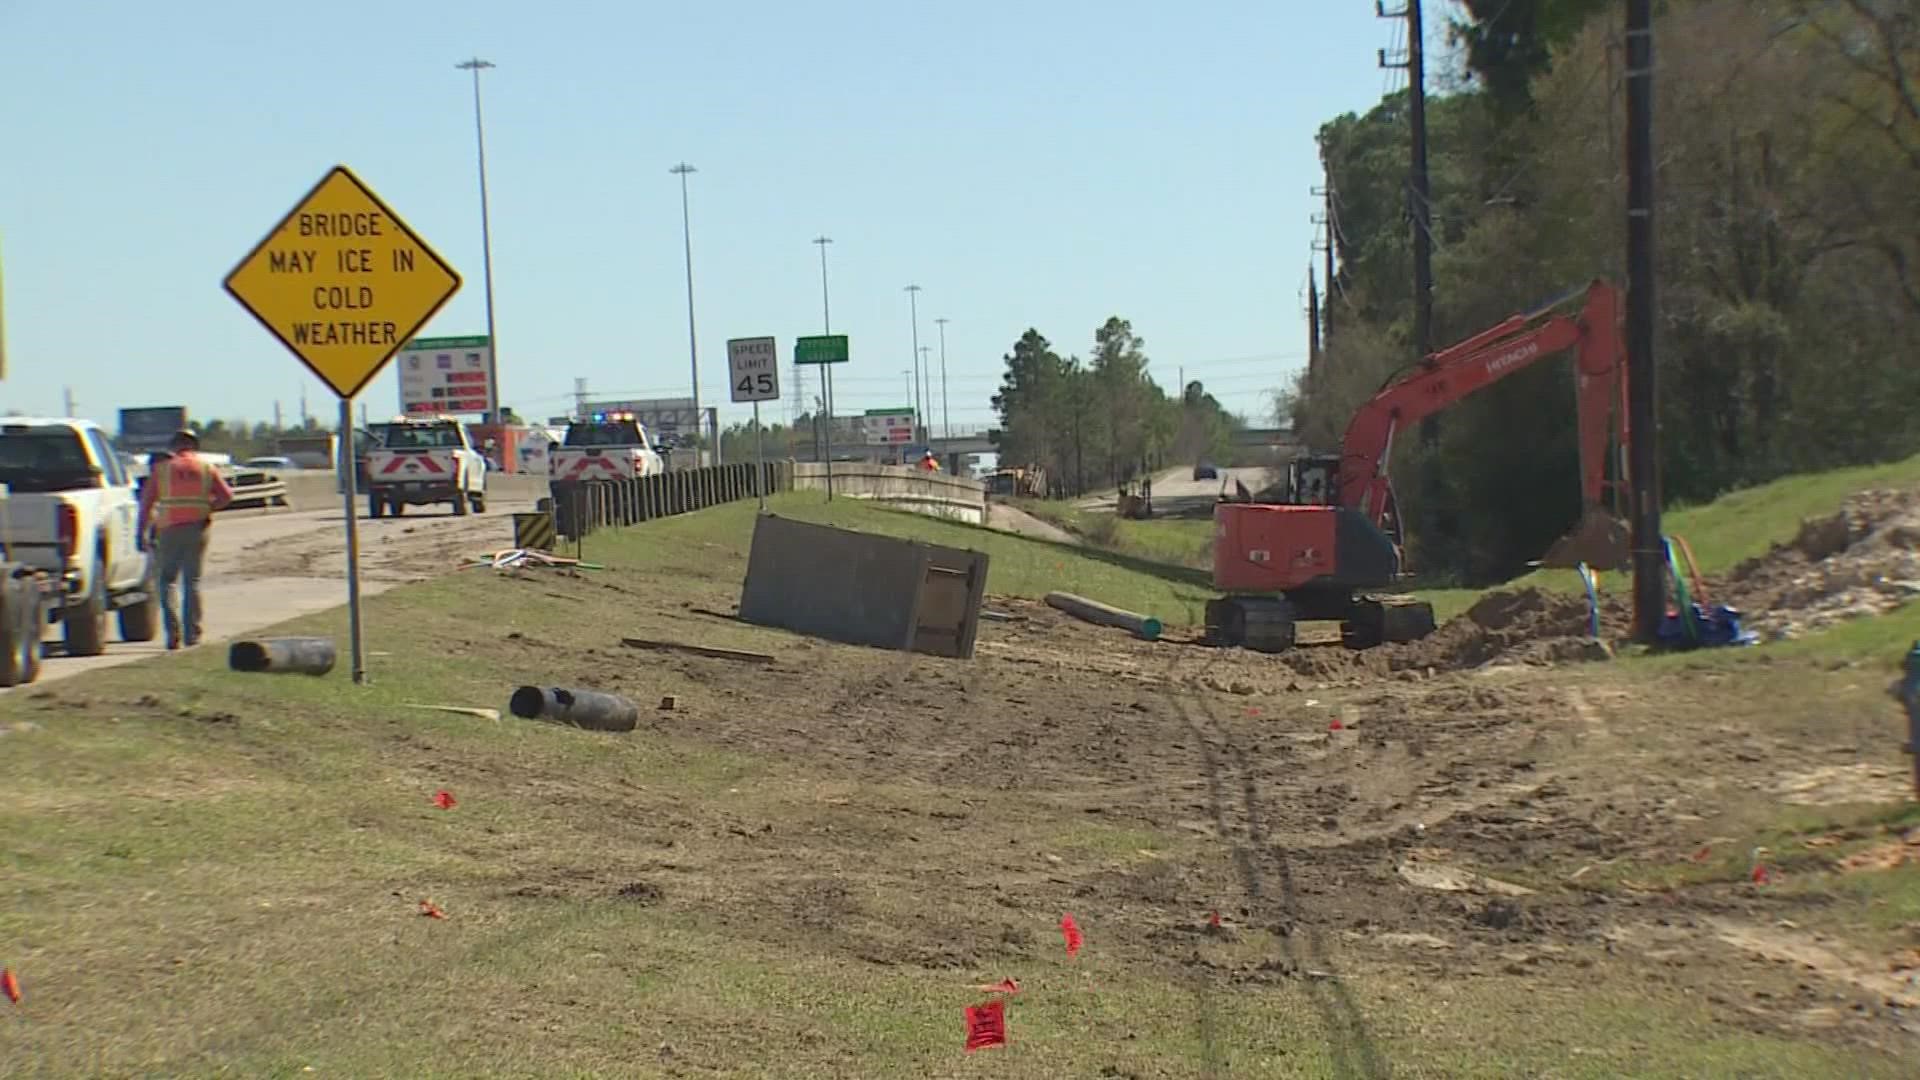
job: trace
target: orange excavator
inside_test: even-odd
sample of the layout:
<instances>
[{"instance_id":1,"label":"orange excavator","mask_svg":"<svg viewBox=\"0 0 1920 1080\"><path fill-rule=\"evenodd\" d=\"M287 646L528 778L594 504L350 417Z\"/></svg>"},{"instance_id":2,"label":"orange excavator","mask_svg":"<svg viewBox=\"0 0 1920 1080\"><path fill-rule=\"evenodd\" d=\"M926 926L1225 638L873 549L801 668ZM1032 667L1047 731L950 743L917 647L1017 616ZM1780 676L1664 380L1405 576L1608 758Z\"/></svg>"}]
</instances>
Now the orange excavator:
<instances>
[{"instance_id":1,"label":"orange excavator","mask_svg":"<svg viewBox=\"0 0 1920 1080\"><path fill-rule=\"evenodd\" d=\"M1340 621L1345 642L1355 648L1420 639L1435 629L1431 605L1410 597L1372 594L1402 577L1403 527L1387 469L1394 439L1411 426L1517 371L1566 350L1574 349L1583 508L1580 522L1539 561L1545 567L1624 568L1629 558L1628 529L1612 507L1626 507L1626 364L1620 329L1621 295L1611 284L1596 279L1584 291L1584 303L1576 316L1558 312L1572 295L1527 312L1426 358L1382 387L1351 419L1339 454L1306 455L1290 463L1285 483L1257 497L1244 490L1215 504L1214 587L1227 595L1207 603L1208 641L1275 653L1293 647L1298 621Z\"/></svg>"}]
</instances>

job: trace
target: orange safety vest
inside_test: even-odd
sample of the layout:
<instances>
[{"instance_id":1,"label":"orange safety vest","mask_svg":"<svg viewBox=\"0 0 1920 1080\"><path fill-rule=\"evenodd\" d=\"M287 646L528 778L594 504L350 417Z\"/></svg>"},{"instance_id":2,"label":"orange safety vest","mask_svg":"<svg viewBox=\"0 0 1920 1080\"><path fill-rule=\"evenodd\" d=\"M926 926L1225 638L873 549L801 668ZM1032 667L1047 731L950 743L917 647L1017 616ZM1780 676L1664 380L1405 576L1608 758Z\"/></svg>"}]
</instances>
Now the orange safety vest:
<instances>
[{"instance_id":1,"label":"orange safety vest","mask_svg":"<svg viewBox=\"0 0 1920 1080\"><path fill-rule=\"evenodd\" d=\"M191 452L174 454L152 478L155 488L155 528L161 530L182 525L206 523L213 514L213 469Z\"/></svg>"}]
</instances>

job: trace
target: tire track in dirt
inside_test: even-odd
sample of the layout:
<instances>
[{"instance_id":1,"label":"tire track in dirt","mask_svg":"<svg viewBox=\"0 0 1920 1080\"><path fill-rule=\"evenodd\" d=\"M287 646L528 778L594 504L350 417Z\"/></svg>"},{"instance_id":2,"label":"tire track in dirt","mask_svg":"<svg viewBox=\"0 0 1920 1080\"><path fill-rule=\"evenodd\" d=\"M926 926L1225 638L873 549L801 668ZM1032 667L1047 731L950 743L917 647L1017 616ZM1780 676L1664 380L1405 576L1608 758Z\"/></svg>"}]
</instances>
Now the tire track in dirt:
<instances>
[{"instance_id":1,"label":"tire track in dirt","mask_svg":"<svg viewBox=\"0 0 1920 1080\"><path fill-rule=\"evenodd\" d=\"M1306 992L1327 1031L1329 1054L1335 1077L1379 1078L1391 1075L1367 1021L1329 957L1323 935L1303 913L1290 854L1271 837L1256 771L1245 748L1235 745L1214 706L1207 700L1169 693L1166 700L1196 740L1209 793L1210 807L1219 836L1233 845L1233 858L1252 912L1280 917L1289 928L1281 949L1291 969L1305 978ZM1211 1075L1225 1076L1216 1037L1216 1024L1210 989L1203 983L1196 986L1200 1038ZM1243 828L1236 836L1231 820L1236 785ZM1269 872L1279 889L1277 898L1268 893Z\"/></svg>"}]
</instances>

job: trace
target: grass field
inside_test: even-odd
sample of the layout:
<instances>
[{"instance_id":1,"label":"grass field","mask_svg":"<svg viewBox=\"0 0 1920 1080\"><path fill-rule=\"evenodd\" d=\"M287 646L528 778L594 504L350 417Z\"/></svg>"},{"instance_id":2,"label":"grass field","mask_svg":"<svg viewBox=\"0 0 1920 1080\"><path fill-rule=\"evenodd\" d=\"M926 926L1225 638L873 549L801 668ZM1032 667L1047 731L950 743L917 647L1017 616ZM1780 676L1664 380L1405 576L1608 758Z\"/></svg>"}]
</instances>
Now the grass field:
<instances>
[{"instance_id":1,"label":"grass field","mask_svg":"<svg viewBox=\"0 0 1920 1080\"><path fill-rule=\"evenodd\" d=\"M1058 665L1115 648L1098 635L964 664L823 644L700 614L737 599L753 511L740 504L589 539L587 556L611 569L579 579L470 572L371 598L366 612L374 682L232 675L212 648L0 699L0 961L21 977L22 1003L0 1006L0 1071L11 1076L137 1075L346 1076L1110 1077L1905 1076L1911 1061L1868 1044L1729 1016L1701 985L1580 937L1557 953L1490 933L1458 962L1381 959L1358 944L1375 912L1348 899L1393 888L1391 864L1366 844L1319 863L1317 810L1279 837L1326 762L1248 765L1233 784L1179 764L1210 746L1265 746L1317 705L1304 695L1194 697ZM988 551L993 593L1031 598L1060 587L1160 613L1195 610L1208 591L1188 570L797 494L773 501L776 513ZM519 683L613 689L644 703L640 731L625 737L417 710L416 703L500 708ZM1775 714L1849 678L1831 658L1880 647L1880 630L1828 634L1829 654L1754 682ZM963 1055L961 1008L1005 976L1023 984L1008 1006L1011 1046ZM1853 911L1908 912L1909 884L1863 876L1809 902L1840 928ZM765 651L778 659L768 670L623 650L622 633ZM1685 690L1672 697L1675 723L1747 713ZM1071 910L1087 931L1087 951L1065 958L1056 921ZM1459 919L1462 899L1411 900L1419 919ZM1513 745L1460 759L1506 762L1542 736L1516 726ZM1796 973L1739 975L1790 1001ZM1173 817L1129 812L1145 789L1163 790ZM303 619L288 631L342 634L341 616ZM1666 693L1692 676L1644 666ZM1229 934L1204 932L1209 907L1227 913ZM1394 699L1381 716L1433 714ZM1858 687L1830 699L1852 709L1869 691ZM1219 811L1245 792L1245 818Z\"/></svg>"},{"instance_id":2,"label":"grass field","mask_svg":"<svg viewBox=\"0 0 1920 1080\"><path fill-rule=\"evenodd\" d=\"M1144 520L1122 519L1110 512L1086 511L1064 501L1022 499L1013 501L1013 505L1037 517L1057 525L1096 546L1153 561L1205 571L1211 568L1212 525L1211 520L1161 517Z\"/></svg>"}]
</instances>

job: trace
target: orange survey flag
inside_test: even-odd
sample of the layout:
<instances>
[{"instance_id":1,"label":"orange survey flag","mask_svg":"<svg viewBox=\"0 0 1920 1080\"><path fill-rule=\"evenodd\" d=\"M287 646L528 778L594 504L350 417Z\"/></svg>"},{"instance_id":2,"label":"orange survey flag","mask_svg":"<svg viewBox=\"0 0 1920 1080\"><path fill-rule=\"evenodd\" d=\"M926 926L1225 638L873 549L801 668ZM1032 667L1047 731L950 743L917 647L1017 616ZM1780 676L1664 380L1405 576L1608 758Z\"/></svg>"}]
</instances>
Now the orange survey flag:
<instances>
[{"instance_id":1,"label":"orange survey flag","mask_svg":"<svg viewBox=\"0 0 1920 1080\"><path fill-rule=\"evenodd\" d=\"M989 1047L1004 1045L1007 1041L1004 1014L1004 1000L995 999L976 1006L967 1006L964 1011L967 1029L965 1051L969 1053Z\"/></svg>"}]
</instances>

